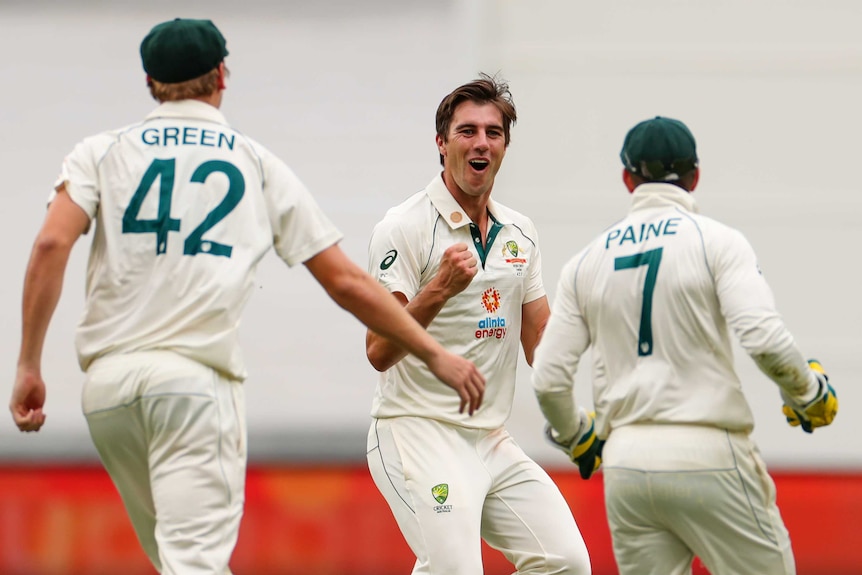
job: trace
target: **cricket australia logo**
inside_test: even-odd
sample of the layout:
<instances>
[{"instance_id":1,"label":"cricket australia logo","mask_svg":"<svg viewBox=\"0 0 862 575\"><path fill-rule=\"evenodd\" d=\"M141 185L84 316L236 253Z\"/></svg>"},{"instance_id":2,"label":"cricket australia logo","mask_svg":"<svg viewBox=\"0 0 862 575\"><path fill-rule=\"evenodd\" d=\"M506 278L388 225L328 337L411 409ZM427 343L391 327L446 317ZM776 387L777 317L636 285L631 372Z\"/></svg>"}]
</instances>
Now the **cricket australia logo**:
<instances>
[{"instance_id":1,"label":"cricket australia logo","mask_svg":"<svg viewBox=\"0 0 862 575\"><path fill-rule=\"evenodd\" d=\"M517 243L513 240L509 240L503 245L502 254L506 263L512 266L512 269L516 277L523 277L527 261L524 256L526 251L519 247Z\"/></svg>"},{"instance_id":2,"label":"cricket australia logo","mask_svg":"<svg viewBox=\"0 0 862 575\"><path fill-rule=\"evenodd\" d=\"M438 513L446 513L451 512L452 506L450 505L444 505L449 495L449 488L447 483L443 483L433 486L431 489L432 496L439 505L433 507L434 511Z\"/></svg>"},{"instance_id":3,"label":"cricket australia logo","mask_svg":"<svg viewBox=\"0 0 862 575\"><path fill-rule=\"evenodd\" d=\"M503 250L503 255L506 255L507 251L513 258L517 258L519 252L519 248L516 242L512 240L505 242Z\"/></svg>"},{"instance_id":4,"label":"cricket australia logo","mask_svg":"<svg viewBox=\"0 0 862 575\"><path fill-rule=\"evenodd\" d=\"M490 338L501 339L505 337L507 331L505 318L498 316L488 316L479 321L477 325L478 329L475 332L475 339L481 339ZM487 313L492 314L498 311L501 306L501 294L496 288L492 287L484 291L481 297L481 305Z\"/></svg>"}]
</instances>

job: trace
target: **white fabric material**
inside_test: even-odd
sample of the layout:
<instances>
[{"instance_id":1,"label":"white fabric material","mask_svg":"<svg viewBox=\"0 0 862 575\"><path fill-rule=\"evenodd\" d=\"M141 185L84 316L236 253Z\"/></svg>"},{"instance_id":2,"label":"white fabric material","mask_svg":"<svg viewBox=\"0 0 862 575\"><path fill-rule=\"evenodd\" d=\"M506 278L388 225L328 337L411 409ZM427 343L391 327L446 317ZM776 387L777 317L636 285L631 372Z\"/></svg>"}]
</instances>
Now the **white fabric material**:
<instances>
[{"instance_id":1,"label":"white fabric material","mask_svg":"<svg viewBox=\"0 0 862 575\"><path fill-rule=\"evenodd\" d=\"M435 377L421 361L409 355L381 375L374 397L372 415L380 418L407 415L429 417L474 428L494 429L503 425L510 413L513 399L520 340L522 306L545 295L541 274L541 261L535 228L530 219L493 201L489 202L489 212L501 227L487 249L487 257L484 266L470 227L471 222L446 188L441 176L437 175L425 189L389 211L373 231L369 251L369 272L391 292L401 292L410 300L437 274L443 253L453 244L463 242L474 248L479 265L478 272L466 289L449 300L428 327L428 332L447 349L474 362L486 378L487 386L481 408L472 415L458 413L459 396Z\"/></svg>"},{"instance_id":2,"label":"white fabric material","mask_svg":"<svg viewBox=\"0 0 862 575\"><path fill-rule=\"evenodd\" d=\"M163 103L141 123L91 137L78 144L65 160L56 186L64 185L71 199L97 222L87 270L86 304L76 337L80 365L85 370L94 359L105 355L168 348L242 381L247 374L236 337L240 315L251 292L256 265L272 245L287 265L299 264L342 239L340 233L324 215L302 183L285 164L260 145L229 127L219 110L203 102L188 101ZM218 255L220 250L229 250L231 255ZM142 200L136 210L133 199Z\"/></svg>"},{"instance_id":3,"label":"white fabric material","mask_svg":"<svg viewBox=\"0 0 862 575\"><path fill-rule=\"evenodd\" d=\"M140 542L156 569L163 575L229 575L228 563L236 543L243 509L247 448L243 386L239 382L225 378L211 368L171 352L155 351L102 358L91 365L83 388L82 405L94 444L123 501Z\"/></svg>"},{"instance_id":4,"label":"white fabric material","mask_svg":"<svg viewBox=\"0 0 862 575\"><path fill-rule=\"evenodd\" d=\"M752 249L740 232L698 213L692 196L672 184L641 184L633 194L631 211L626 218L610 227L564 266L549 322L535 356L533 382L540 404L553 427L564 437L573 435L578 421L571 417L577 407L571 391L581 354L592 344L593 364L593 393L597 416L597 434L603 438L622 426L641 422L702 424L730 430L751 431L755 423L732 363L731 330L762 370L792 398L812 398L817 390L816 380L774 306L773 295L759 269Z\"/></svg>"},{"instance_id":5,"label":"white fabric material","mask_svg":"<svg viewBox=\"0 0 862 575\"><path fill-rule=\"evenodd\" d=\"M794 575L796 571L788 533L777 509L775 488L757 449L745 432L732 432L704 426L636 424L615 429L603 448L603 473L608 521L612 535L615 556L620 575L690 575L692 560L696 555L713 575L757 574L762 575Z\"/></svg>"},{"instance_id":6,"label":"white fabric material","mask_svg":"<svg viewBox=\"0 0 862 575\"><path fill-rule=\"evenodd\" d=\"M406 540L417 558L413 575L482 575L483 569L478 533L492 547L501 551L522 575L587 575L591 573L588 552L565 500L546 472L527 456L503 428L490 431L465 427L417 417L375 419L368 434L368 464L373 479L388 503ZM445 484L445 499L439 500L441 491L432 489Z\"/></svg>"}]
</instances>

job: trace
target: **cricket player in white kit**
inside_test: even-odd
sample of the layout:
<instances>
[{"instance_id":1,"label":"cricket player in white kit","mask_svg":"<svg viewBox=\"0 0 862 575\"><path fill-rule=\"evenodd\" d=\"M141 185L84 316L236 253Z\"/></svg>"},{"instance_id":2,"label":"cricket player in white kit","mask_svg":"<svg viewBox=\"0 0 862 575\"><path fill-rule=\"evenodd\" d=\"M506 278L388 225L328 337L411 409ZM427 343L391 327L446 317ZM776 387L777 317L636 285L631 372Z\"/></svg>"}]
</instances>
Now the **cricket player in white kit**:
<instances>
[{"instance_id":1,"label":"cricket player in white kit","mask_svg":"<svg viewBox=\"0 0 862 575\"><path fill-rule=\"evenodd\" d=\"M573 382L581 355L592 345L596 435L605 442L602 450L591 450L590 457L601 455L607 511L619 573L623 575L673 575L690 573L693 557L698 555L713 575L789 575L796 572L788 533L778 512L774 485L750 436L754 421L734 368L730 336L731 331L762 371L779 386L788 422L809 431L833 422L838 402L819 363L804 360L774 306L772 293L761 273L752 248L740 232L699 214L692 194L699 177L695 140L686 126L677 120L659 117L639 123L627 134L622 152L624 182L633 196L629 215L606 230L564 266L551 317L536 355L533 383L552 439L567 451L594 422L573 399Z\"/></svg>"},{"instance_id":2,"label":"cricket player in white kit","mask_svg":"<svg viewBox=\"0 0 862 575\"><path fill-rule=\"evenodd\" d=\"M522 451L503 426L512 408L519 343L523 346L528 363L550 312L541 277L541 257L532 220L490 199L493 183L509 142L509 131L516 118L508 86L485 75L448 95L438 107L436 140L444 170L424 189L390 210L373 231L369 253L370 271L435 338L456 354L474 361L488 381L482 408L474 413L459 413L454 399L425 367L370 330L367 339L368 358L382 373L375 393L368 442L368 463L374 481L388 503L408 544L417 557L413 574L476 575L483 573L480 538L503 553L521 574L590 574L589 556L566 501L548 475Z\"/></svg>"},{"instance_id":3,"label":"cricket player in white kit","mask_svg":"<svg viewBox=\"0 0 862 575\"><path fill-rule=\"evenodd\" d=\"M226 79L226 41L209 20L176 19L155 26L140 45L150 92L161 104L141 122L84 139L65 160L29 263L24 288L22 344L10 408L21 431L38 431L44 422L45 385L41 376L41 353L46 331L59 297L69 253L76 240L96 222L87 271L86 302L76 337L80 366L87 372L81 401L94 444L120 494L144 550L160 573L174 575L224 575L237 538L243 508L246 460L246 432L243 386L246 370L236 337L240 316L251 291L256 265L271 247L290 266L303 263L337 303L369 325L428 362L428 368L455 390L453 401L475 410L481 402L484 380L472 363L443 349L366 273L347 258L337 245L342 237L292 171L269 151L230 127L219 110Z\"/></svg>"}]
</instances>

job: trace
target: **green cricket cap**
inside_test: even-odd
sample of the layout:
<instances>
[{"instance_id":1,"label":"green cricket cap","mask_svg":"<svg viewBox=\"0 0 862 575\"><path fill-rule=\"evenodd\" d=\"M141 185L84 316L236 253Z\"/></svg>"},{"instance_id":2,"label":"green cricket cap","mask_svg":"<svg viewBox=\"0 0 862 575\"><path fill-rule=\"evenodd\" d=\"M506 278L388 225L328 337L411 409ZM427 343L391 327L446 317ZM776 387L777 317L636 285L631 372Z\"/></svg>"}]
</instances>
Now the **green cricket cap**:
<instances>
[{"instance_id":1,"label":"green cricket cap","mask_svg":"<svg viewBox=\"0 0 862 575\"><path fill-rule=\"evenodd\" d=\"M141 43L140 50L144 71L154 80L165 83L179 83L199 77L209 72L218 66L228 54L226 47L226 40L211 20L177 18L154 26Z\"/></svg>"},{"instance_id":2,"label":"green cricket cap","mask_svg":"<svg viewBox=\"0 0 862 575\"><path fill-rule=\"evenodd\" d=\"M627 133L620 156L626 170L643 178L648 181L675 181L697 167L698 163L695 138L685 124L678 120L657 116L651 119L640 122Z\"/></svg>"}]
</instances>

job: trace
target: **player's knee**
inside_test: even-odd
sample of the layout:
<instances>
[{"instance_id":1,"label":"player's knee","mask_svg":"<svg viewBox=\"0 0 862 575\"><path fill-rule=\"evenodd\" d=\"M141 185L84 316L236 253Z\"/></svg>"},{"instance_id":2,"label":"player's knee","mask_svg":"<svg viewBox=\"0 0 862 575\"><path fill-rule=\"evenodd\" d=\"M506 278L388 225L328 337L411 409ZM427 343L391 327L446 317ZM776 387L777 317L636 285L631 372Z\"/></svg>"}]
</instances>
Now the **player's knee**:
<instances>
[{"instance_id":1,"label":"player's knee","mask_svg":"<svg viewBox=\"0 0 862 575\"><path fill-rule=\"evenodd\" d=\"M589 557L584 548L573 547L556 553L548 553L541 557L535 557L519 566L518 575L591 575L592 572Z\"/></svg>"}]
</instances>

